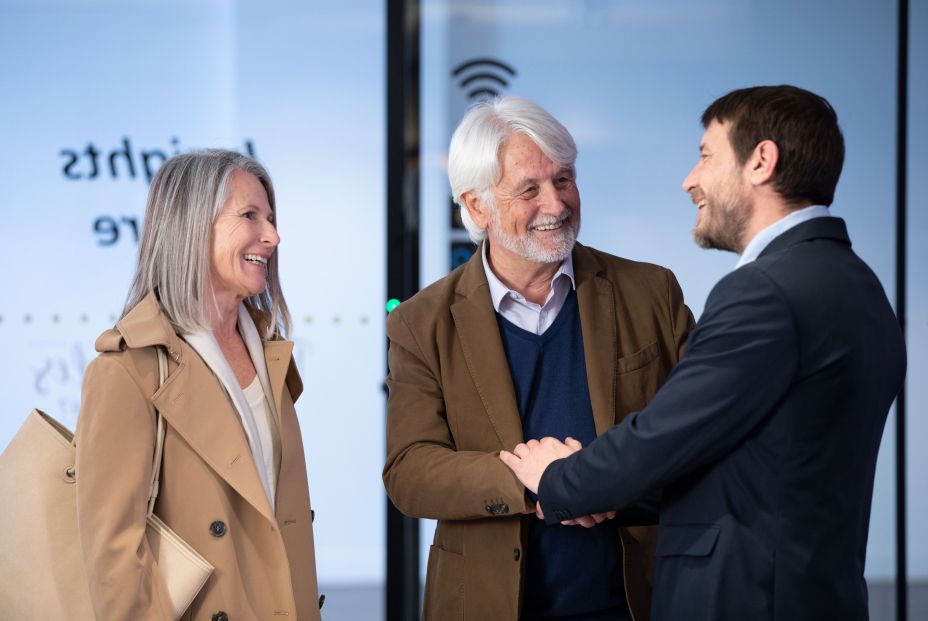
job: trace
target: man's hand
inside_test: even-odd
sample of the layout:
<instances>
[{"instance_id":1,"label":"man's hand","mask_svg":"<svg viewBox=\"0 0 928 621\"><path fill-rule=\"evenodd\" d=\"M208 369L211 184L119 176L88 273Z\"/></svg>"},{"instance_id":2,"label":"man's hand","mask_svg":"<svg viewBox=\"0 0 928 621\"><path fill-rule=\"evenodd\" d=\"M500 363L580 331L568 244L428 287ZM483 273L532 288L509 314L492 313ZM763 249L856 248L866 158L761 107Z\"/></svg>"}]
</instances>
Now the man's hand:
<instances>
[{"instance_id":1,"label":"man's hand","mask_svg":"<svg viewBox=\"0 0 928 621\"><path fill-rule=\"evenodd\" d=\"M609 511L605 513L598 513L590 515L562 521L561 524L567 526L580 525L586 528L591 528L607 519L612 519L616 516L616 511Z\"/></svg>"},{"instance_id":2,"label":"man's hand","mask_svg":"<svg viewBox=\"0 0 928 621\"><path fill-rule=\"evenodd\" d=\"M609 511L604 513L599 513L561 521L561 525L568 526L580 525L586 528L590 528L598 524L607 519L612 519L616 516L616 511ZM534 513L539 520L544 520L545 518L540 501L534 505ZM527 513L530 511L526 511L522 513Z\"/></svg>"},{"instance_id":3,"label":"man's hand","mask_svg":"<svg viewBox=\"0 0 928 621\"><path fill-rule=\"evenodd\" d=\"M541 476L551 462L568 456L582 448L580 442L568 437L563 443L554 438L546 437L540 441L532 439L527 443L517 445L512 453L504 450L500 452L500 459L512 470L527 489L537 494Z\"/></svg>"},{"instance_id":4,"label":"man's hand","mask_svg":"<svg viewBox=\"0 0 928 621\"><path fill-rule=\"evenodd\" d=\"M534 440L516 446L513 452L501 451L500 458L516 475L526 488L537 494L540 479L544 471L553 461L566 457L582 448L581 443L569 437L563 443L554 438L546 437L540 441ZM580 525L587 528L593 527L607 519L613 519L616 514L615 510L562 521L561 524L567 526ZM536 502L534 512L539 519L545 519L540 502Z\"/></svg>"}]
</instances>

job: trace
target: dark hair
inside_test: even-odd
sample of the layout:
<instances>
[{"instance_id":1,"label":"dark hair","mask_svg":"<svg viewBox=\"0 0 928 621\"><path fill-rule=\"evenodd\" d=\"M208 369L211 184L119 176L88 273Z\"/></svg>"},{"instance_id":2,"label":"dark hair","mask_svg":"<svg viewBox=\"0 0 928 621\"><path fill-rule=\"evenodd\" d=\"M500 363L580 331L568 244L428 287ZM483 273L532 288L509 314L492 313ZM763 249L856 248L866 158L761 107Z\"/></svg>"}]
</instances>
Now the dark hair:
<instances>
[{"instance_id":1,"label":"dark hair","mask_svg":"<svg viewBox=\"0 0 928 621\"><path fill-rule=\"evenodd\" d=\"M835 111L824 98L798 87L783 85L779 86L761 86L735 90L714 101L704 112L701 121L705 128L714 120L721 123L730 121L729 139L739 164L744 164L759 142L770 139L778 145L779 157L775 170L774 189L789 203L809 202L827 206L831 204L844 161L844 142Z\"/></svg>"}]
</instances>

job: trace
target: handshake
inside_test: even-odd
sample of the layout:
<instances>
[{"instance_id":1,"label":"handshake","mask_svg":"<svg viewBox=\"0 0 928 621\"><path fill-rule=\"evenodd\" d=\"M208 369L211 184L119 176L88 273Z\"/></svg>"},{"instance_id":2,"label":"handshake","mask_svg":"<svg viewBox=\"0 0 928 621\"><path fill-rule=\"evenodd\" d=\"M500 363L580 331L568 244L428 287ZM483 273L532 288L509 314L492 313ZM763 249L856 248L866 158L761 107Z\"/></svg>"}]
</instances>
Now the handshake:
<instances>
[{"instance_id":1,"label":"handshake","mask_svg":"<svg viewBox=\"0 0 928 621\"><path fill-rule=\"evenodd\" d=\"M537 495L542 474L553 461L567 457L582 449L581 442L569 437L562 442L552 437L546 437L539 440L531 440L516 446L512 452L502 450L499 458L510 468L525 487ZM566 526L579 525L590 528L604 521L615 517L615 510L562 521L561 524ZM545 519L540 500L535 504L535 513L539 519Z\"/></svg>"}]
</instances>

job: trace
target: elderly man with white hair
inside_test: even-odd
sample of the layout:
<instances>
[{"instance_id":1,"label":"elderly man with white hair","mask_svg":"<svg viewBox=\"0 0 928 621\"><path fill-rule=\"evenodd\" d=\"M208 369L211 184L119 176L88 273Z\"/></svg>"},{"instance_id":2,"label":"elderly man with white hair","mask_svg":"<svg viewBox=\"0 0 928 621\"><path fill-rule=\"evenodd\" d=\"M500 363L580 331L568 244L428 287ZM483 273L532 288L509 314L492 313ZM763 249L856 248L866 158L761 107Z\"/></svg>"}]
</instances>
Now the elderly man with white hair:
<instances>
[{"instance_id":1,"label":"elderly man with white hair","mask_svg":"<svg viewBox=\"0 0 928 621\"><path fill-rule=\"evenodd\" d=\"M449 177L454 197L473 240L481 246L470 261L400 305L388 318L389 352L386 489L395 506L406 515L439 520L429 558L425 599L426 620L500 621L648 619L655 538L653 505L645 502L619 513L590 516L563 524L545 525L534 498L497 456L526 440L551 436L582 446L647 403L680 358L692 320L674 275L665 268L619 258L576 243L580 225L580 198L576 180L576 146L567 129L533 102L508 96L471 108L453 135L449 153Z\"/></svg>"}]
</instances>

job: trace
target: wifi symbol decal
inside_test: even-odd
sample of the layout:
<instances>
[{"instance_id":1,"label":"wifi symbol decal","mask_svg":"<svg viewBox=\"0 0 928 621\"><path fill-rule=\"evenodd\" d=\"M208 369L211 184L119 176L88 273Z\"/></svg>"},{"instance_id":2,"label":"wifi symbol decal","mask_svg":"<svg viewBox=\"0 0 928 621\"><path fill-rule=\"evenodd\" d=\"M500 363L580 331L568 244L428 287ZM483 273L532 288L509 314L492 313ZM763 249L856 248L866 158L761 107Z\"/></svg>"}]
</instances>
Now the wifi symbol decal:
<instances>
[{"instance_id":1,"label":"wifi symbol decal","mask_svg":"<svg viewBox=\"0 0 928 621\"><path fill-rule=\"evenodd\" d=\"M466 91L469 99L474 101L493 98L499 95L502 89L509 86L509 80L517 75L516 70L501 61L489 58L478 58L462 63L452 70L452 77L458 80L461 89Z\"/></svg>"}]
</instances>

